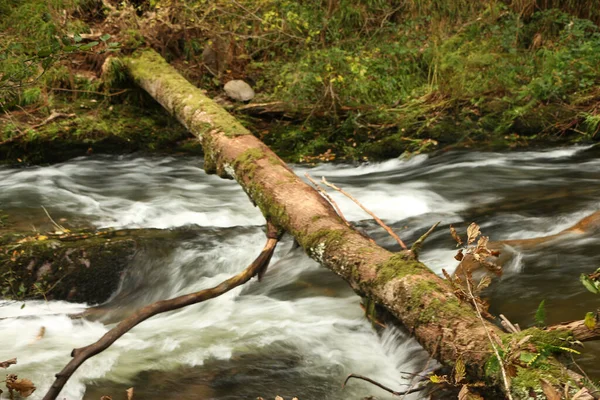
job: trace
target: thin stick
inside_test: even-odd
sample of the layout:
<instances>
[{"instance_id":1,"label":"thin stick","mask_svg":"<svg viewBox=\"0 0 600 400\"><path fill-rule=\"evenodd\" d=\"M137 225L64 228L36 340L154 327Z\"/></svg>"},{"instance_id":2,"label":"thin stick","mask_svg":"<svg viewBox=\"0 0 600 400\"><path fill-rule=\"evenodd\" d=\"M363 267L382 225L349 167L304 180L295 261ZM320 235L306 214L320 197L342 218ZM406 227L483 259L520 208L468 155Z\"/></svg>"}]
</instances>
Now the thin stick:
<instances>
[{"instance_id":1,"label":"thin stick","mask_svg":"<svg viewBox=\"0 0 600 400\"><path fill-rule=\"evenodd\" d=\"M334 208L337 213L346 225L349 227L351 226L343 214L341 210L337 204L333 199L306 171L305 175L306 177L314 186L329 202Z\"/></svg>"},{"instance_id":2,"label":"thin stick","mask_svg":"<svg viewBox=\"0 0 600 400\"><path fill-rule=\"evenodd\" d=\"M388 234L394 238L404 250L408 250L407 246L404 243L393 231L389 226L388 226L379 218L372 212L365 207L356 199L351 195L340 188L333 184L328 182L323 176L322 179L322 183L341 193L347 197L360 207L364 211L370 215L382 228L388 232Z\"/></svg>"},{"instance_id":3,"label":"thin stick","mask_svg":"<svg viewBox=\"0 0 600 400\"><path fill-rule=\"evenodd\" d=\"M124 89L117 92L111 93L106 93L94 91L82 90L75 89L59 88L49 88L49 90L56 91L74 92L81 93L94 94L103 96L108 97L116 96L127 92L131 90L132 89Z\"/></svg>"},{"instance_id":4,"label":"thin stick","mask_svg":"<svg viewBox=\"0 0 600 400\"><path fill-rule=\"evenodd\" d=\"M397 396L404 395L420 391L426 387L413 388L403 392L399 392L387 387L380 383L370 378L361 375L353 374L349 374L343 384L341 389L344 389L348 381L352 378L354 378L366 381L392 394Z\"/></svg>"},{"instance_id":5,"label":"thin stick","mask_svg":"<svg viewBox=\"0 0 600 400\"><path fill-rule=\"evenodd\" d=\"M71 354L72 358L62 371L56 374L56 379L42 400L55 400L66 383L71 376L83 362L106 349L119 338L141 322L155 315L205 301L219 296L247 282L268 264L272 256L281 234L271 223L267 223L267 241L259 256L243 271L212 288L181 296L168 300L159 301L142 308L110 330L96 342L85 347L74 349Z\"/></svg>"},{"instance_id":6,"label":"thin stick","mask_svg":"<svg viewBox=\"0 0 600 400\"><path fill-rule=\"evenodd\" d=\"M411 247L411 251L417 259L422 247L424 242L440 223L441 222L438 222L435 224L424 234L416 241L415 241Z\"/></svg>"},{"instance_id":7,"label":"thin stick","mask_svg":"<svg viewBox=\"0 0 600 400\"><path fill-rule=\"evenodd\" d=\"M473 294L471 286L470 279L467 277L466 281L470 296L473 303L478 316L480 320L485 331L489 341L494 351L496 357L499 363L502 374L503 380L505 387L508 400L513 400L510 391L510 385L507 377L506 372L503 361L500 356L497 348L486 325L481 313L477 302Z\"/></svg>"},{"instance_id":8,"label":"thin stick","mask_svg":"<svg viewBox=\"0 0 600 400\"><path fill-rule=\"evenodd\" d=\"M65 228L54 221L44 206L41 206L42 208L45 212L47 216L56 228L64 232L67 231Z\"/></svg>"}]
</instances>

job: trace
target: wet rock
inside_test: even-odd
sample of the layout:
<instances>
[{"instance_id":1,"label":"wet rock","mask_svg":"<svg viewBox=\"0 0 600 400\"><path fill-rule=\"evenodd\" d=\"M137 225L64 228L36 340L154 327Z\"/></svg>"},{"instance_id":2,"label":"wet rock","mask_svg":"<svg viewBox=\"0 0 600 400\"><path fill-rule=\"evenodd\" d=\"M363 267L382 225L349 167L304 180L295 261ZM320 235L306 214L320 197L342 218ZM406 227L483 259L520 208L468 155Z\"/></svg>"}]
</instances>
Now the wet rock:
<instances>
[{"instance_id":1,"label":"wet rock","mask_svg":"<svg viewBox=\"0 0 600 400\"><path fill-rule=\"evenodd\" d=\"M233 80L225 83L224 89L228 97L234 100L243 102L251 100L255 95L255 93L251 86L242 80Z\"/></svg>"}]
</instances>

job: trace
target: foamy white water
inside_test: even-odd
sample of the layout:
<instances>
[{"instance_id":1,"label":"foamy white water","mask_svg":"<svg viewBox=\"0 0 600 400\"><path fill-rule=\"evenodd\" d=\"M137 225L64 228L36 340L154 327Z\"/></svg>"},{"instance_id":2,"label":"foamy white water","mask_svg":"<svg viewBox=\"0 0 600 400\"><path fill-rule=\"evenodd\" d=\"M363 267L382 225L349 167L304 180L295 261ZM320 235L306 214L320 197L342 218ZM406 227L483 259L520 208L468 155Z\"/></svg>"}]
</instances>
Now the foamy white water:
<instances>
[{"instance_id":1,"label":"foamy white water","mask_svg":"<svg viewBox=\"0 0 600 400\"><path fill-rule=\"evenodd\" d=\"M310 260L300 250L289 251L291 242L283 241L263 282L252 282L212 301L158 316L138 326L103 353L86 362L71 379L61 396L68 399L99 398L98 393L120 396L118 390L135 384L146 399L188 397L160 387L151 371L160 371L161 376L195 377L214 399L243 399L287 393L304 398L347 399L370 395L387 398L385 393L365 383L354 382L342 393L339 386L349 372L366 375L399 390L409 379L400 372L420 372L428 357L412 339L391 326L379 337L364 318L357 296L337 277ZM81 159L53 166L22 169L0 168L0 210L21 216L35 226L47 219L40 207L45 206L54 218L101 227L173 227L194 224L212 229L200 231L197 238L181 242L171 253L152 257L142 252L137 255L118 292L105 307L107 315L118 319L144 304L213 286L245 267L263 246L262 216L235 182L205 175L198 160L128 156ZM471 220L479 223L492 240L534 237L558 232L598 208L600 167L589 148L575 147L541 152L513 153L450 153L432 159L425 156L360 166L324 165L313 168L296 167L300 177L307 171L317 180L322 176L342 187L397 230L409 244L438 220L443 222L426 244L421 259L436 272L456 266L454 245L447 232L447 224L454 223L461 232ZM24 303L0 301L0 360L17 357L20 363L9 370L34 381L39 388L32 398L41 398L55 375L67 363L71 349L94 342L112 326L103 323L69 319L65 314L78 313L87 306L57 302L29 301ZM577 282L577 275L599 260L594 241L578 240L565 243L556 255L547 249L533 256L517 253L500 284L492 287L493 304L505 304L515 320L526 326L528 307L534 311L541 298L577 296L563 314L575 311L580 314L592 306ZM383 244L394 248L394 243L356 205L337 193L332 193L348 219L364 224L366 230ZM545 279L563 284L561 291L547 290L543 283ZM47 330L42 340L35 340L42 325ZM512 300L520 302L512 310Z\"/></svg>"}]
</instances>

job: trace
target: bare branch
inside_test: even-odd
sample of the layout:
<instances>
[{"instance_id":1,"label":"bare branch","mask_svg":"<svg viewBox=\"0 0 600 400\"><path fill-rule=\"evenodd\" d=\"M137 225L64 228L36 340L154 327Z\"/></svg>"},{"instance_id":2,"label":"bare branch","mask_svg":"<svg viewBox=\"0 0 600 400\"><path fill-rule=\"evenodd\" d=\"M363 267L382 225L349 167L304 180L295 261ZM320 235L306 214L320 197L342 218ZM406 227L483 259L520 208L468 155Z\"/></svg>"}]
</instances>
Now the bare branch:
<instances>
[{"instance_id":1,"label":"bare branch","mask_svg":"<svg viewBox=\"0 0 600 400\"><path fill-rule=\"evenodd\" d=\"M418 239L415 241L411 247L411 251L415 257L417 259L421 249L424 242L440 223L441 222L438 222L432 226L429 230Z\"/></svg>"},{"instance_id":2,"label":"bare branch","mask_svg":"<svg viewBox=\"0 0 600 400\"><path fill-rule=\"evenodd\" d=\"M334 208L337 213L346 225L349 227L351 226L343 214L341 210L337 204L333 199L307 172L305 175L306 177L313 185L329 202Z\"/></svg>"},{"instance_id":3,"label":"bare branch","mask_svg":"<svg viewBox=\"0 0 600 400\"><path fill-rule=\"evenodd\" d=\"M385 224L382 220L364 206L356 199L351 195L340 188L333 184L328 182L323 176L322 179L322 183L331 188L341 193L347 197L360 207L364 211L370 215L373 219L397 241L404 250L408 250L407 246L404 243L393 231L390 227Z\"/></svg>"},{"instance_id":4,"label":"bare branch","mask_svg":"<svg viewBox=\"0 0 600 400\"><path fill-rule=\"evenodd\" d=\"M342 385L342 389L346 387L347 382L352 378L354 378L366 381L392 394L397 396L404 395L420 391L426 388L424 386L420 387L407 390L408 391L401 392L395 391L372 379L361 375L355 374L349 374L346 379Z\"/></svg>"},{"instance_id":5,"label":"bare branch","mask_svg":"<svg viewBox=\"0 0 600 400\"><path fill-rule=\"evenodd\" d=\"M73 359L56 375L56 379L42 400L55 400L70 377L83 362L106 349L119 338L140 323L151 317L161 313L178 309L190 305L199 303L219 296L247 282L254 276L264 269L270 260L281 235L276 227L268 221L267 228L267 241L259 256L242 272L224 281L215 287L167 300L158 301L142 308L129 317L122 321L93 344L73 350L71 354Z\"/></svg>"}]
</instances>

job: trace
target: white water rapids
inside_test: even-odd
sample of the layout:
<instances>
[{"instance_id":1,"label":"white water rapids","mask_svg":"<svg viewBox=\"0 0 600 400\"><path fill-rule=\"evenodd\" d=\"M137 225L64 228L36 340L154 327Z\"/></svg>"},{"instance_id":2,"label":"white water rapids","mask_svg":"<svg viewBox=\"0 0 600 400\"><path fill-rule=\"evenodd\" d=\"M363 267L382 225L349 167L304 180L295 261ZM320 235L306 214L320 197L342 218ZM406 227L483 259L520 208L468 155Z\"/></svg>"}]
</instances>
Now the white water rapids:
<instances>
[{"instance_id":1,"label":"white water rapids","mask_svg":"<svg viewBox=\"0 0 600 400\"><path fill-rule=\"evenodd\" d=\"M359 399L370 394L382 399L391 397L376 387L354 380L343 392L340 386L348 372L364 374L398 390L423 368L429 356L399 328L387 327L379 337L364 317L359 298L340 279L292 247L289 238L281 243L262 283L254 281L211 301L154 317L133 329L107 350L84 363L62 391L60 399L98 399L102 394L125 399L123 390L133 385L140 399L247 399L297 396L301 399ZM148 303L211 287L243 269L257 255L264 243L263 218L236 183L205 174L197 158L145 157L135 156L83 158L52 166L17 169L0 168L0 208L3 213L21 215L24 227L39 228L44 206L55 219L65 218L67 223L105 227L153 227L162 228L196 225L207 228L195 239L182 242L168 252L139 251L108 309L128 311ZM411 243L436 221L444 221L425 249L422 260L437 272L455 267L453 246L446 229L451 222L459 226L476 219L492 240L538 236L558 232L598 207L600 163L589 148L575 147L551 151L512 153L452 153L434 158L419 156L407 161L395 160L362 166L332 165L295 169L301 177L307 169L314 178L326 177L357 197L362 203L395 228L401 237ZM72 319L65 315L83 310L87 305L53 301L0 302L0 361L17 356L19 362L8 371L33 380L38 388L32 399L41 398L57 373L68 362L71 349L93 343L113 325ZM575 319L592 309L592 302L576 279L599 255L589 249L598 244L594 238L576 245L587 254L584 263L574 251L570 260L556 260L553 279L571 279L561 291L545 295L549 288L520 284L540 279L535 262L519 256L501 283L491 293L494 305L505 314L519 298L528 298L528 311L515 312L516 321L533 313L540 298L577 299L556 315L555 319ZM332 194L348 218L370 233L381 244L395 250L395 244L354 204L336 193ZM42 340L34 340L42 326L46 332ZM576 262L579 268L571 272L565 267Z\"/></svg>"}]
</instances>

